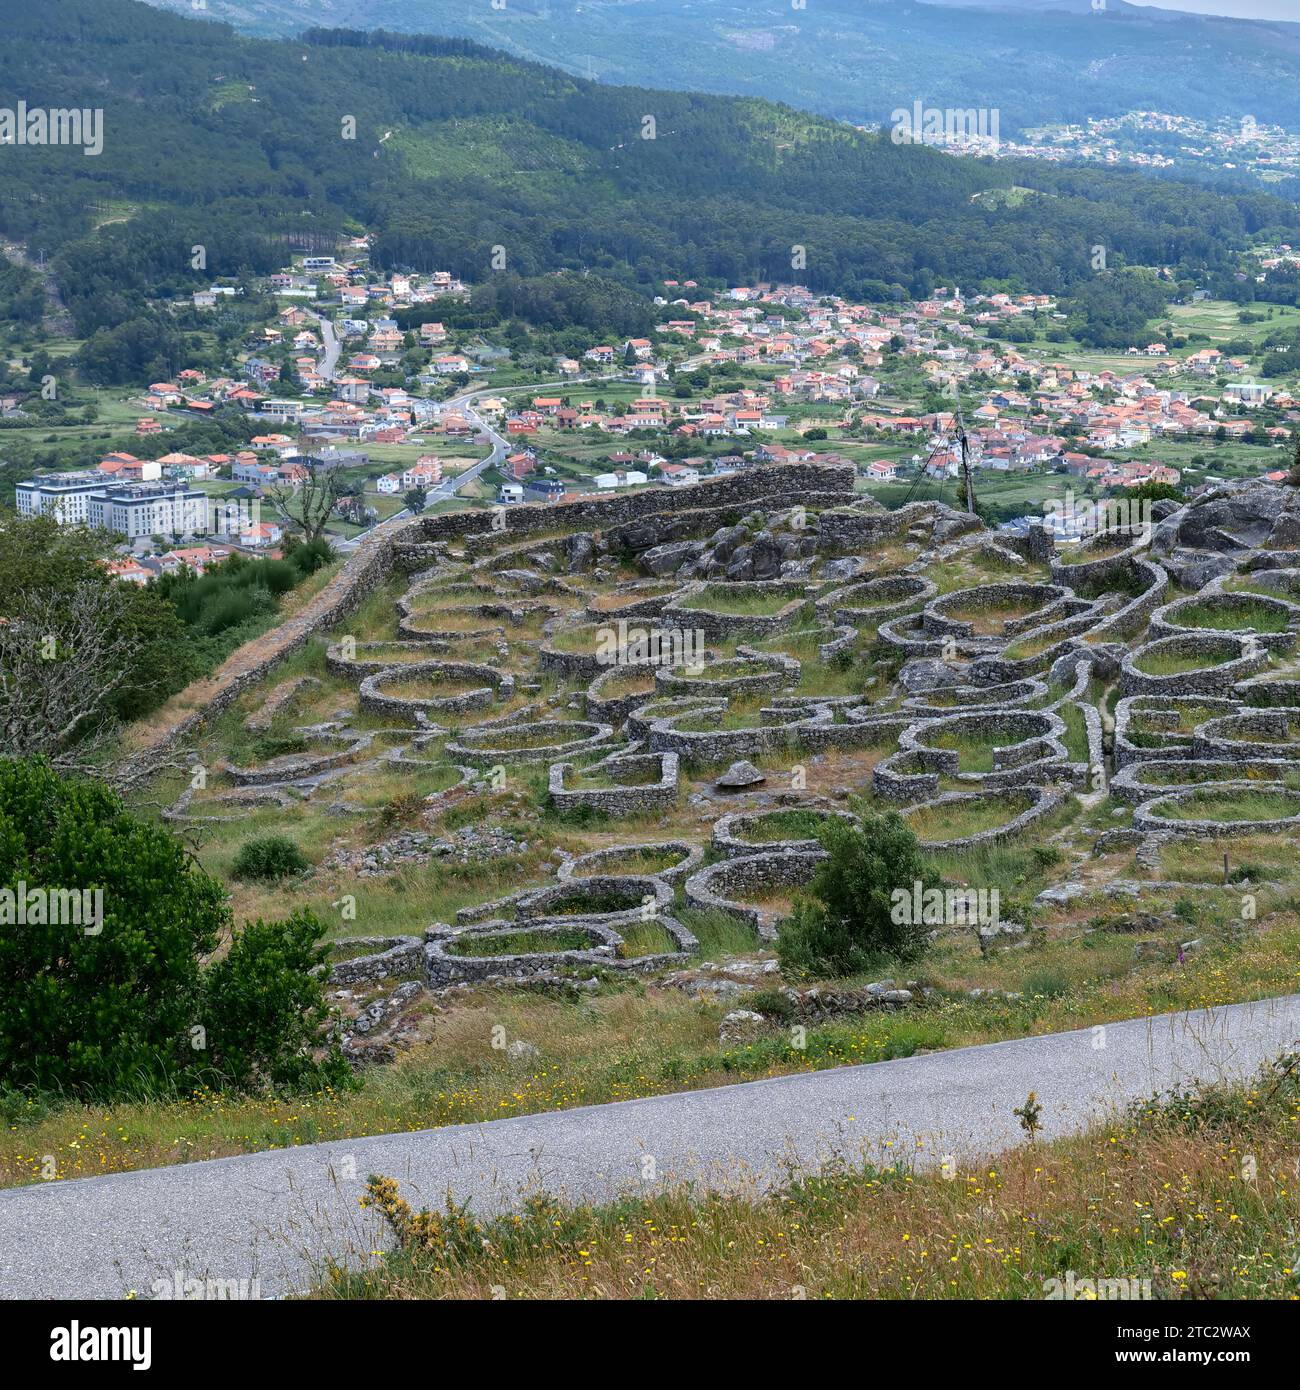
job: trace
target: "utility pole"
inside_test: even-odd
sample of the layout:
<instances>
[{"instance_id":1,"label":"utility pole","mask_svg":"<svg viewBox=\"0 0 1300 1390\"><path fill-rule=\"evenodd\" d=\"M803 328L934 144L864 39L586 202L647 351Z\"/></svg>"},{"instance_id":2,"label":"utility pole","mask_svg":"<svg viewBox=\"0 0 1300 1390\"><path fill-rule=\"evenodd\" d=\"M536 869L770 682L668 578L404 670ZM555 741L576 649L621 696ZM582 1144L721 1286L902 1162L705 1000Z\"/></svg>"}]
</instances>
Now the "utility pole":
<instances>
[{"instance_id":1,"label":"utility pole","mask_svg":"<svg viewBox=\"0 0 1300 1390\"><path fill-rule=\"evenodd\" d=\"M960 390L960 385L957 385L957 435L961 453L961 463L965 489L965 510L973 514L975 510L975 499L969 459L969 445L964 423Z\"/></svg>"}]
</instances>

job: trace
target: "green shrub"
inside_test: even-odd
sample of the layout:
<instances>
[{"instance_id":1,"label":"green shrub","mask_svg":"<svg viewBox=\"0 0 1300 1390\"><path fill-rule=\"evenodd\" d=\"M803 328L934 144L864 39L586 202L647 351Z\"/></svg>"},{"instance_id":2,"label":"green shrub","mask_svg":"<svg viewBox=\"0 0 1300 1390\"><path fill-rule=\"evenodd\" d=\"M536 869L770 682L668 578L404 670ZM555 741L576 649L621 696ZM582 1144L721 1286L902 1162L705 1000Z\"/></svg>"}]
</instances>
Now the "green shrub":
<instances>
[{"instance_id":1,"label":"green shrub","mask_svg":"<svg viewBox=\"0 0 1300 1390\"><path fill-rule=\"evenodd\" d=\"M344 1076L337 1056L316 1064L304 1056L325 1017L319 923L307 913L282 922L255 923L236 935L224 961L203 965L232 927L224 885L204 873L182 842L167 829L132 817L115 794L100 783L60 776L42 761L0 760L0 1011L0 1075L7 1092L70 1094L106 1100L208 1084L246 1086ZM65 907L75 895L99 892L101 909L68 923ZM14 911L19 884L23 884L24 920Z\"/></svg>"},{"instance_id":2,"label":"green shrub","mask_svg":"<svg viewBox=\"0 0 1300 1390\"><path fill-rule=\"evenodd\" d=\"M923 954L929 929L924 923L894 919L912 915L893 911L893 892L900 889L911 899L914 883L933 888L941 881L926 865L914 834L895 811L882 815L864 817L861 828L838 820L828 821L818 835L829 856L817 870L809 886L811 896L797 900L793 914L781 927L777 947L782 970L791 975L843 976L868 971L888 959L906 964Z\"/></svg>"},{"instance_id":3,"label":"green shrub","mask_svg":"<svg viewBox=\"0 0 1300 1390\"><path fill-rule=\"evenodd\" d=\"M283 835L270 834L249 839L239 849L232 870L233 876L238 879L265 882L277 882L287 877L305 872L310 867L310 863L294 841Z\"/></svg>"},{"instance_id":4,"label":"green shrub","mask_svg":"<svg viewBox=\"0 0 1300 1390\"><path fill-rule=\"evenodd\" d=\"M347 1062L335 1048L326 1052L322 1061L313 1060L309 1053L329 1015L323 996L322 975L330 949L320 944L324 928L313 913L302 909L282 921L249 923L235 936L227 955L205 971L203 1019L207 1059L218 1082L246 1089L266 1085L289 1087L340 1083L348 1078Z\"/></svg>"},{"instance_id":5,"label":"green shrub","mask_svg":"<svg viewBox=\"0 0 1300 1390\"><path fill-rule=\"evenodd\" d=\"M198 869L181 842L165 830L133 819L109 789L97 783L62 778L43 762L0 761L0 883L16 891L102 892L102 920L95 926L10 921L0 928L0 1076L16 1087L111 1092L157 1084L184 1066L184 1034L198 1016L201 958L213 951L230 922L223 887Z\"/></svg>"},{"instance_id":6,"label":"green shrub","mask_svg":"<svg viewBox=\"0 0 1300 1390\"><path fill-rule=\"evenodd\" d=\"M745 1000L745 1007L762 1014L783 1021L787 1021L795 1016L795 1005L789 997L777 989L757 990Z\"/></svg>"}]
</instances>

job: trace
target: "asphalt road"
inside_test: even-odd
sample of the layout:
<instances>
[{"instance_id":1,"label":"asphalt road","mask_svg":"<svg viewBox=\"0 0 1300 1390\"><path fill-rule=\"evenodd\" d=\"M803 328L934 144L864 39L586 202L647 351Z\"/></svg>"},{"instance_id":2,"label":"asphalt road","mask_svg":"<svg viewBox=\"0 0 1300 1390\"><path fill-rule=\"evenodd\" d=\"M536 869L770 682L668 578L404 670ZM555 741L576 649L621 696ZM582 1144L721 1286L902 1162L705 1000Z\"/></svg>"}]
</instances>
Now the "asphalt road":
<instances>
[{"instance_id":1,"label":"asphalt road","mask_svg":"<svg viewBox=\"0 0 1300 1390\"><path fill-rule=\"evenodd\" d=\"M1300 996L1183 1014L708 1090L470 1125L317 1145L146 1171L0 1191L0 1296L12 1298L151 1296L155 1279L259 1280L261 1297L307 1288L325 1255L359 1264L379 1241L357 1201L371 1172L396 1176L413 1202L439 1206L448 1191L482 1215L509 1207L523 1191L541 1188L569 1197L599 1199L630 1188L646 1191L687 1178L719 1188L765 1181L836 1158L890 1160L897 1155L930 1166L949 1154L974 1161L1023 1141L1012 1111L1036 1090L1048 1138L1078 1131L1120 1103L1191 1081L1247 1076L1300 1040Z\"/></svg>"}]
</instances>

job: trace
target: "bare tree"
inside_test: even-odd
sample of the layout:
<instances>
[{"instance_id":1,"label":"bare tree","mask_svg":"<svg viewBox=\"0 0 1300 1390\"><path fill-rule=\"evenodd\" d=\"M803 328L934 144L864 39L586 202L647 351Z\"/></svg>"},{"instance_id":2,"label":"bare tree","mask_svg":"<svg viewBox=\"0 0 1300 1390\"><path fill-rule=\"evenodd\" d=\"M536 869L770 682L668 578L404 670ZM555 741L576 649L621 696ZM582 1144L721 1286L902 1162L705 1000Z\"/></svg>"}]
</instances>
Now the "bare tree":
<instances>
[{"instance_id":1,"label":"bare tree","mask_svg":"<svg viewBox=\"0 0 1300 1390\"><path fill-rule=\"evenodd\" d=\"M0 625L0 744L11 757L44 755L60 766L82 765L110 739L115 722L110 703L129 678L144 642L125 619L129 596L113 586L85 582L66 595L29 593L15 616Z\"/></svg>"},{"instance_id":2,"label":"bare tree","mask_svg":"<svg viewBox=\"0 0 1300 1390\"><path fill-rule=\"evenodd\" d=\"M313 541L322 534L346 489L337 469L309 469L305 478L296 486L288 484L273 484L268 487L267 494L280 518L289 525L302 530L307 541Z\"/></svg>"}]
</instances>

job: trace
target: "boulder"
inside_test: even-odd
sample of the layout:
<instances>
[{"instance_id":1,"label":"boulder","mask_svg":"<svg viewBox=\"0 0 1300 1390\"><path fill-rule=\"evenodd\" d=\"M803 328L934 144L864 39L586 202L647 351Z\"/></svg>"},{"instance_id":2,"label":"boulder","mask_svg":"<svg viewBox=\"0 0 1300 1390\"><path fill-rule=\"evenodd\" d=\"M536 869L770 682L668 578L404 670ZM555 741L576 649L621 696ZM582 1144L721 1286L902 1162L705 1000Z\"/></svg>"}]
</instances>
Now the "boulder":
<instances>
[{"instance_id":1,"label":"boulder","mask_svg":"<svg viewBox=\"0 0 1300 1390\"><path fill-rule=\"evenodd\" d=\"M851 556L827 561L821 571L821 576L825 581L845 583L857 578L870 568L869 561L861 557Z\"/></svg>"},{"instance_id":2,"label":"boulder","mask_svg":"<svg viewBox=\"0 0 1300 1390\"><path fill-rule=\"evenodd\" d=\"M738 1009L729 1012L722 1020L719 1030L719 1041L724 1044L749 1041L758 1035L766 1026L766 1020L762 1015L750 1010Z\"/></svg>"},{"instance_id":3,"label":"boulder","mask_svg":"<svg viewBox=\"0 0 1300 1390\"><path fill-rule=\"evenodd\" d=\"M1285 512L1294 514L1298 500L1292 490L1251 481L1217 489L1204 500L1170 515L1158 527L1154 542L1158 554L1170 553L1178 548L1217 551L1263 548Z\"/></svg>"},{"instance_id":4,"label":"boulder","mask_svg":"<svg viewBox=\"0 0 1300 1390\"><path fill-rule=\"evenodd\" d=\"M650 574L656 577L660 577L672 574L684 564L695 561L704 550L704 543L697 541L676 541L656 546L642 553L638 559L639 564Z\"/></svg>"},{"instance_id":5,"label":"boulder","mask_svg":"<svg viewBox=\"0 0 1300 1390\"><path fill-rule=\"evenodd\" d=\"M940 544L970 532L983 528L983 522L974 513L958 512L949 512L936 517L931 536L933 543Z\"/></svg>"},{"instance_id":6,"label":"boulder","mask_svg":"<svg viewBox=\"0 0 1300 1390\"><path fill-rule=\"evenodd\" d=\"M1162 564L1176 585L1186 590L1199 590L1215 578L1234 573L1237 567L1236 559L1231 555L1201 550L1190 550L1180 548L1161 560Z\"/></svg>"},{"instance_id":7,"label":"boulder","mask_svg":"<svg viewBox=\"0 0 1300 1390\"><path fill-rule=\"evenodd\" d=\"M567 544L567 573L574 574L585 572L593 565L595 547L593 538L590 533L577 533L569 538Z\"/></svg>"},{"instance_id":8,"label":"boulder","mask_svg":"<svg viewBox=\"0 0 1300 1390\"><path fill-rule=\"evenodd\" d=\"M715 781L715 787L722 790L740 790L766 782L765 775L751 762L742 760L733 763L722 776Z\"/></svg>"},{"instance_id":9,"label":"boulder","mask_svg":"<svg viewBox=\"0 0 1300 1390\"><path fill-rule=\"evenodd\" d=\"M906 663L900 671L899 681L910 695L959 686L966 681L965 671L935 658L918 658Z\"/></svg>"}]
</instances>

